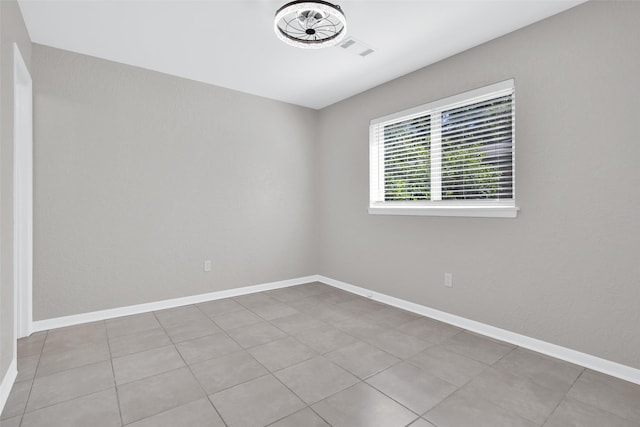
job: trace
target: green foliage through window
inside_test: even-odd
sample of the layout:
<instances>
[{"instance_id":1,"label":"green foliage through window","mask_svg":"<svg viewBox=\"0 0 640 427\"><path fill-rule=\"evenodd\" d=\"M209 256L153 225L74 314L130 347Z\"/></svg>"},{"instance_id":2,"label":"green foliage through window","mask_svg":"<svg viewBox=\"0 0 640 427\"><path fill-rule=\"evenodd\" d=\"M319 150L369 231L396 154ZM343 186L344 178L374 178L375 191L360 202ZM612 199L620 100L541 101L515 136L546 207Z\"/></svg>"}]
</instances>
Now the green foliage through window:
<instances>
[{"instance_id":1,"label":"green foliage through window","mask_svg":"<svg viewBox=\"0 0 640 427\"><path fill-rule=\"evenodd\" d=\"M509 199L513 197L512 177L512 96L509 95L442 112L442 200L491 199Z\"/></svg>"},{"instance_id":2,"label":"green foliage through window","mask_svg":"<svg viewBox=\"0 0 640 427\"><path fill-rule=\"evenodd\" d=\"M430 200L431 163L430 143L431 137L430 116L427 115L391 124L384 127L384 169L385 173L384 184L385 201Z\"/></svg>"},{"instance_id":3,"label":"green foliage through window","mask_svg":"<svg viewBox=\"0 0 640 427\"><path fill-rule=\"evenodd\" d=\"M481 97L469 102L460 102L436 109L416 113L385 122L374 128L374 137L379 143L377 156L382 156L382 162L378 167L385 172L383 182L379 182L381 201L390 202L484 200L498 200L513 199L513 90Z\"/></svg>"}]
</instances>

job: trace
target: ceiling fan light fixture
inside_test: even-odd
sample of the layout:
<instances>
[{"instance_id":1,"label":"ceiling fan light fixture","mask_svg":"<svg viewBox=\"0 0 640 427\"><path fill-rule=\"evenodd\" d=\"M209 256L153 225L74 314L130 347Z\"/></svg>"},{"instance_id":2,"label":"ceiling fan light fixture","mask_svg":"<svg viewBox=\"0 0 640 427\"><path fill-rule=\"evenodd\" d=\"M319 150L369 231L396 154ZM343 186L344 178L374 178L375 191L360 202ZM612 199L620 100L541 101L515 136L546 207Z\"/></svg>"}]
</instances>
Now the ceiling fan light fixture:
<instances>
[{"instance_id":1,"label":"ceiling fan light fixture","mask_svg":"<svg viewBox=\"0 0 640 427\"><path fill-rule=\"evenodd\" d=\"M322 48L336 45L346 36L347 24L345 16L340 6L322 0L310 1L297 0L286 4L276 11L274 22L274 30L279 39L292 46L310 49Z\"/></svg>"}]
</instances>

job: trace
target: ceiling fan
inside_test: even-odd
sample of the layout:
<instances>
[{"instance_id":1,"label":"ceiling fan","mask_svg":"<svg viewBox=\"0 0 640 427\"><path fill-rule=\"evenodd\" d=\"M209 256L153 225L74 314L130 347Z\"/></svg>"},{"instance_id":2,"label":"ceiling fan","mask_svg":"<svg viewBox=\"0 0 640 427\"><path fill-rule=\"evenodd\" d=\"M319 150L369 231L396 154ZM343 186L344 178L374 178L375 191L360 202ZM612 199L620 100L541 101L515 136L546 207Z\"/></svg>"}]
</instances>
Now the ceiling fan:
<instances>
[{"instance_id":1,"label":"ceiling fan","mask_svg":"<svg viewBox=\"0 0 640 427\"><path fill-rule=\"evenodd\" d=\"M344 12L340 6L321 0L310 1L302 0L295 0L284 5L276 11L274 22L274 30L279 39L292 46L308 49L317 49L336 45L354 52L363 57L375 52L372 48L352 37L347 37L347 21Z\"/></svg>"}]
</instances>

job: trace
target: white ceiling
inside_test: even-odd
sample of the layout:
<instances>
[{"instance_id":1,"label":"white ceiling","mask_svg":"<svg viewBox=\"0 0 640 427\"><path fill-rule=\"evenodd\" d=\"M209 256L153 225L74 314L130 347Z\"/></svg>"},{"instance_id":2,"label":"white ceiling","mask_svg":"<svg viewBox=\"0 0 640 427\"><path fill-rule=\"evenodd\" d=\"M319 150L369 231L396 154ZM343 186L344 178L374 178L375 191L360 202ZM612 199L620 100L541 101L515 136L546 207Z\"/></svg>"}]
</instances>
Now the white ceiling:
<instances>
[{"instance_id":1,"label":"white ceiling","mask_svg":"<svg viewBox=\"0 0 640 427\"><path fill-rule=\"evenodd\" d=\"M92 0L20 0L20 6L31 38L33 42L170 74L312 108L319 109L390 80L580 4L585 0L481 0L409 1L347 0L337 1L348 19L348 34L374 48L376 52L364 58L338 47L310 51L291 47L278 40L273 31L273 15L287 0L222 1Z\"/></svg>"}]
</instances>

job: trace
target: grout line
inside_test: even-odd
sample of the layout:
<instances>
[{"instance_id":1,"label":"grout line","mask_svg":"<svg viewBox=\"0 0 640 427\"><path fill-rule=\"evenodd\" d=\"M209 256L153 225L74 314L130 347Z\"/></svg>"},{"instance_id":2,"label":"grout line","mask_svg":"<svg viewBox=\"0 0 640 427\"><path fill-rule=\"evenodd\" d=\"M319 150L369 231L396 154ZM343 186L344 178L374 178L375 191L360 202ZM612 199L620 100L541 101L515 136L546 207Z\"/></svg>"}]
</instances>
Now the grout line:
<instances>
[{"instance_id":1,"label":"grout line","mask_svg":"<svg viewBox=\"0 0 640 427\"><path fill-rule=\"evenodd\" d=\"M72 401L76 399L93 395L109 389L107 388L94 391L93 392L57 402L37 408L31 411L27 411L26 408L27 408L36 379L44 378L61 373L76 369L107 362L106 360L98 361L59 371L39 377L35 377L41 360L46 342L49 336L49 331L46 331L45 340L43 343L42 349L40 355L34 375L27 400L25 404L25 408L22 414L21 425L25 414L52 407L56 405ZM114 377L114 389L115 387L115 375ZM101 323L105 321L97 321ZM90 323L96 323L95 321Z\"/></svg>"},{"instance_id":2,"label":"grout line","mask_svg":"<svg viewBox=\"0 0 640 427\"><path fill-rule=\"evenodd\" d=\"M198 378L193 372L190 365L186 361L183 356L178 349L177 344L170 335L163 324L162 324L154 311L152 313L171 342L175 350L178 354L182 360L185 366L189 371L192 376L196 381L202 392L203 392L204 396L216 412L221 420L225 426L228 426L222 415L211 401L206 391L200 382ZM217 325L204 313L200 309L196 304L192 304L195 309L202 314L208 319L217 327ZM179 405L174 407L166 410L174 409L183 405ZM157 415L158 414L154 414L149 417ZM202 337L197 337L197 339Z\"/></svg>"},{"instance_id":3,"label":"grout line","mask_svg":"<svg viewBox=\"0 0 640 427\"><path fill-rule=\"evenodd\" d=\"M93 391L89 393L78 396L68 399L57 402L44 406L40 407L28 412L23 413L23 418L28 414L33 413L59 405L74 401L75 400L88 397L97 394L110 390L113 387L109 387L99 390ZM102 363L101 361L97 363Z\"/></svg>"},{"instance_id":4,"label":"grout line","mask_svg":"<svg viewBox=\"0 0 640 427\"><path fill-rule=\"evenodd\" d=\"M109 359L111 367L113 377L114 385L116 396L116 400L118 408L120 420L121 425L124 426L124 422L123 420L119 394L118 385L116 381L115 370L113 364L113 358L111 350L111 346L109 340L108 329L106 325L106 320L105 323L105 330L107 338L106 339L110 357Z\"/></svg>"},{"instance_id":5,"label":"grout line","mask_svg":"<svg viewBox=\"0 0 640 427\"><path fill-rule=\"evenodd\" d=\"M331 423L320 414L311 406L309 406L309 409L320 418L327 423L328 426L331 426Z\"/></svg>"},{"instance_id":6,"label":"grout line","mask_svg":"<svg viewBox=\"0 0 640 427\"><path fill-rule=\"evenodd\" d=\"M37 379L44 378L64 372L79 368L85 367L91 365L107 361L107 359L101 360L97 360L68 368L61 369L47 374L46 375L38 376L38 371L42 358L44 355L44 348L46 344L46 341L49 337L49 331L39 331L42 332L46 332L45 339L39 357L36 369L34 373L33 382ZM79 347L68 350L62 351L58 351L47 353L50 355L59 355L72 352L80 348L85 347L92 345L91 343L87 344L83 344ZM105 333L107 340L107 346L108 344L108 335ZM105 322L103 321L97 321L95 322L90 322L92 323ZM105 327L106 330L106 324Z\"/></svg>"},{"instance_id":7,"label":"grout line","mask_svg":"<svg viewBox=\"0 0 640 427\"><path fill-rule=\"evenodd\" d=\"M417 421L421 419L421 416L418 416L417 418L411 421L408 424L407 423L405 427L409 427Z\"/></svg>"},{"instance_id":8,"label":"grout line","mask_svg":"<svg viewBox=\"0 0 640 427\"><path fill-rule=\"evenodd\" d=\"M36 366L30 388L24 408L21 415L22 417L20 423L21 426L24 419L24 415L27 413L27 409L33 388L40 363L43 354L47 339L49 335L49 331L46 331L45 335ZM17 347L17 341L16 344Z\"/></svg>"},{"instance_id":9,"label":"grout line","mask_svg":"<svg viewBox=\"0 0 640 427\"><path fill-rule=\"evenodd\" d=\"M242 350L258 363L261 366L267 371L267 374L248 380L238 384L236 384L223 390L220 390L213 394L216 394L223 391L254 380L269 375L276 379L278 381L298 398L301 402L307 406L306 402L285 384L276 376L274 374L271 370L254 357L255 356L248 351L250 348L254 348L260 345L247 348L245 348L236 340L231 336L227 334L228 337L239 346L243 349ZM269 324L282 332L286 334L286 336L291 336L274 325L272 325L270 321L264 320ZM280 338L275 339L267 342L268 343L260 344L263 345L275 341ZM246 309L254 313L250 309ZM240 302L236 301L237 302L242 305ZM308 358L304 361L309 360ZM288 414L288 416L292 414ZM277 422L277 420L273 422Z\"/></svg>"},{"instance_id":10,"label":"grout line","mask_svg":"<svg viewBox=\"0 0 640 427\"><path fill-rule=\"evenodd\" d=\"M582 371L580 373L576 378L571 385L569 389L565 394L563 398L557 406L565 400L573 400L579 403L595 409L606 413L620 419L627 421L631 423L635 423L636 422L628 418L624 417L620 414L617 414L606 409L599 407L587 402L583 401L576 397L569 397L568 395L571 390L582 376L590 369L582 367ZM608 374L603 374L597 371L591 371L599 374L606 375ZM616 380L620 380L619 378L613 377Z\"/></svg>"},{"instance_id":11,"label":"grout line","mask_svg":"<svg viewBox=\"0 0 640 427\"><path fill-rule=\"evenodd\" d=\"M304 408L280 418L269 424L270 425L307 408L311 409L315 413L309 404L292 389L275 375L275 373L306 362L316 357L321 357L328 362L336 366L336 364L326 358L314 349L301 342L293 335L288 333L272 323L272 321L279 318L275 318L270 320L266 319L254 312L248 307L244 305L240 302L236 301L246 309L252 313L262 318L265 322L284 333L285 337L276 338L265 343L250 347L245 348L236 340L230 336L228 337L239 345L243 350L246 353L256 361L261 366L268 372L266 374L229 387L223 390L218 390L215 394L254 380L260 378L262 378L268 375L272 377L301 401L305 406ZM253 354L249 352L250 349L265 345L286 337L290 337L311 350L315 354L312 357L277 370L276 371L272 371L258 360ZM358 380L354 385L362 381L361 379L344 369L344 368L337 366L347 372ZM287 303L282 302L276 299L281 304L285 305L298 311L298 310ZM338 393L345 390L345 389L335 392ZM321 417L321 419L325 419Z\"/></svg>"},{"instance_id":12,"label":"grout line","mask_svg":"<svg viewBox=\"0 0 640 427\"><path fill-rule=\"evenodd\" d=\"M566 393L558 402L549 413L545 418L541 425L544 426L547 422L553 415L562 402L566 399Z\"/></svg>"},{"instance_id":13,"label":"grout line","mask_svg":"<svg viewBox=\"0 0 640 427\"><path fill-rule=\"evenodd\" d=\"M305 407L302 408L292 413L279 418L272 422L268 423L265 427L269 427L272 426L280 421L281 421L288 417L299 413L305 410L306 409L311 409L310 406L305 403Z\"/></svg>"},{"instance_id":14,"label":"grout line","mask_svg":"<svg viewBox=\"0 0 640 427\"><path fill-rule=\"evenodd\" d=\"M84 367L96 364L103 362L107 362L109 358L105 358L107 359L93 361L68 368L61 369L41 376L37 376L32 379L38 379L45 378L65 372ZM66 353L68 352L61 352L59 353L52 353L57 355L59 354Z\"/></svg>"}]
</instances>

